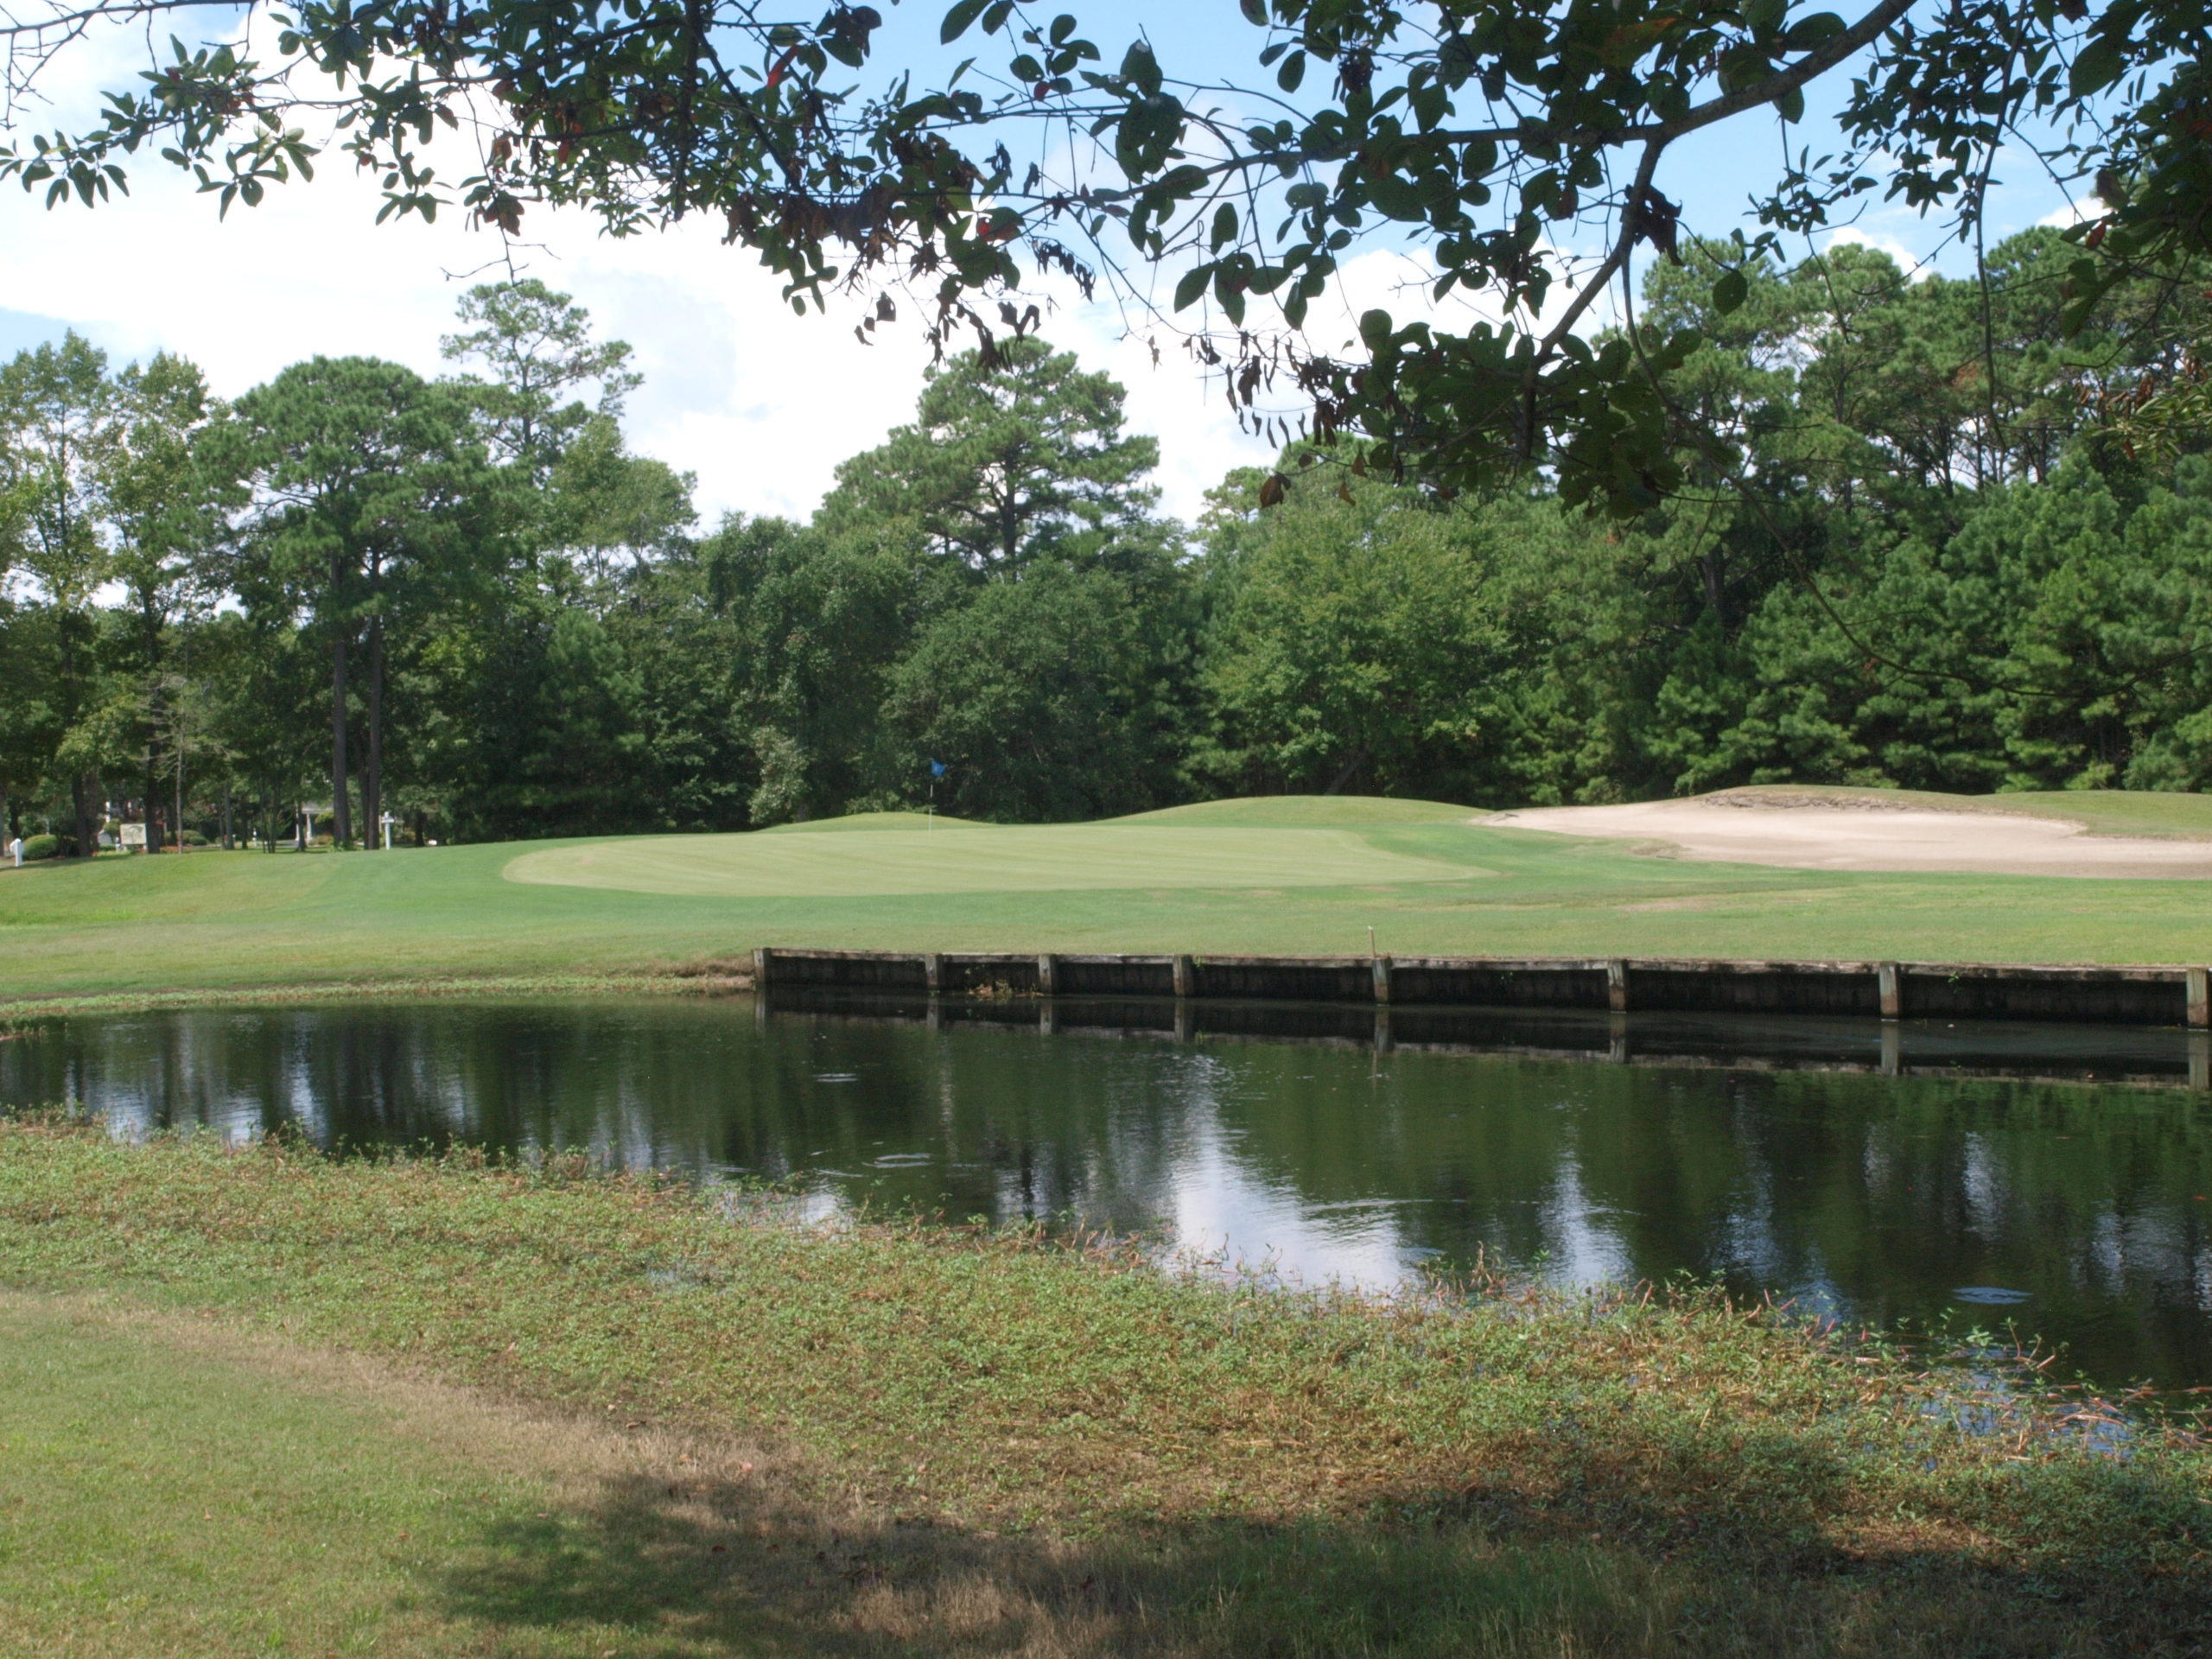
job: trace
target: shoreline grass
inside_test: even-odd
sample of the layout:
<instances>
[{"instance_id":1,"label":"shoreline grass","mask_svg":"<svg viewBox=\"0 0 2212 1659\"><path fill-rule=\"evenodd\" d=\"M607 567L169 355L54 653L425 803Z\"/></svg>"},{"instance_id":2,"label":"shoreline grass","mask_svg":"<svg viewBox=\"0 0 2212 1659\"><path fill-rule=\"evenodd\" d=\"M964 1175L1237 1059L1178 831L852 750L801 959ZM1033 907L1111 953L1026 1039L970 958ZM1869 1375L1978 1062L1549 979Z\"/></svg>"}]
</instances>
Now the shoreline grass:
<instances>
[{"instance_id":1,"label":"shoreline grass","mask_svg":"<svg viewBox=\"0 0 2212 1659\"><path fill-rule=\"evenodd\" d=\"M556 975L461 976L315 982L290 984L59 994L47 996L0 997L0 1029L22 1020L208 1007L261 1007L364 1001L435 1000L447 998L593 995L720 995L751 990L753 982L751 964L709 959L669 971Z\"/></svg>"},{"instance_id":2,"label":"shoreline grass","mask_svg":"<svg viewBox=\"0 0 2212 1659\"><path fill-rule=\"evenodd\" d=\"M208 1136L132 1144L47 1118L0 1125L0 1274L18 1324L120 1318L156 1348L178 1327L249 1349L372 1368L494 1411L585 1426L627 1446L636 1470L528 1516L451 1522L435 1561L348 1628L389 1628L391 1651L585 1652L734 1652L1939 1654L2198 1651L2212 1635L2212 1451L2184 1425L2137 1424L2113 1457L2078 1422L2079 1396L1991 1392L1887 1346L1697 1292L1583 1297L1484 1285L1468 1296L1388 1303L1179 1278L1130 1255L916 1221L810 1229L763 1195L594 1172L579 1158L505 1167L470 1157L333 1160L289 1143L226 1149ZM46 1527L97 1537L134 1489L119 1447L93 1480L7 1469ZM0 1544L0 1614L38 1588L44 1618L105 1630L99 1592L56 1589L36 1558ZM1 1388L0 1422L84 1416L86 1405ZM187 1448L155 1414L142 1459L180 1464ZM302 1446L345 1434L289 1395ZM661 1481L679 1444L724 1473ZM76 1372L104 1376L99 1330ZM784 1552L817 1550L801 1586ZM554 1455L513 1478L556 1482Z\"/></svg>"}]
</instances>

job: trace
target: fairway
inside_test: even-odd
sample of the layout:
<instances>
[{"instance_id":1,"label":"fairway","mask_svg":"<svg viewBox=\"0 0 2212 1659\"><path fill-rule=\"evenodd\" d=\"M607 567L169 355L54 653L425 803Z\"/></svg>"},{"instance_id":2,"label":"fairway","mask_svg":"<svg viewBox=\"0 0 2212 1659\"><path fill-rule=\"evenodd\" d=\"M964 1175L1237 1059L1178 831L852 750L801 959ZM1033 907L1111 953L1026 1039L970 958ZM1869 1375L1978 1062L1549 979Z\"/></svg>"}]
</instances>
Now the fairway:
<instances>
[{"instance_id":1,"label":"fairway","mask_svg":"<svg viewBox=\"0 0 2212 1659\"><path fill-rule=\"evenodd\" d=\"M1199 888L1291 888L1458 880L1497 875L1491 868L1385 850L1349 829L1214 827L1110 823L1074 825L883 830L864 836L779 833L648 837L575 844L521 855L503 873L511 881L664 894L745 898L858 897L964 893Z\"/></svg>"},{"instance_id":2,"label":"fairway","mask_svg":"<svg viewBox=\"0 0 2212 1659\"><path fill-rule=\"evenodd\" d=\"M1333 954L1377 947L1392 954L1781 957L2172 963L2204 961L2212 936L2212 881L1792 869L1659 856L1631 844L1516 829L1460 805L1392 799L1287 797L1210 803L1091 825L992 827L877 814L747 835L621 837L331 855L201 853L0 869L0 999L471 982L613 979L743 969L753 948ZM2113 796L2080 802L2101 827L2183 832L2200 826L2200 799Z\"/></svg>"}]
</instances>

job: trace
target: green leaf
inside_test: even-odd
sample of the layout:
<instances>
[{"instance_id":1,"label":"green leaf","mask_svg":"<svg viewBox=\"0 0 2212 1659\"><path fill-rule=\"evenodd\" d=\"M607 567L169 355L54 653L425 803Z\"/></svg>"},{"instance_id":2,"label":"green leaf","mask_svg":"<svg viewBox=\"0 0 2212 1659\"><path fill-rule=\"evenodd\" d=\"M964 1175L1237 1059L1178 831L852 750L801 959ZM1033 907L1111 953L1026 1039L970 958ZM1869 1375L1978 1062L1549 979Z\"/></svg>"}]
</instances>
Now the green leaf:
<instances>
[{"instance_id":1,"label":"green leaf","mask_svg":"<svg viewBox=\"0 0 2212 1659\"><path fill-rule=\"evenodd\" d=\"M1293 53L1285 61L1277 74L1278 85L1286 92L1296 91L1302 81L1306 59L1304 51Z\"/></svg>"},{"instance_id":2,"label":"green leaf","mask_svg":"<svg viewBox=\"0 0 2212 1659\"><path fill-rule=\"evenodd\" d=\"M958 0L945 15L940 33L941 43L949 44L963 35L982 13L988 0Z\"/></svg>"},{"instance_id":3,"label":"green leaf","mask_svg":"<svg viewBox=\"0 0 2212 1659\"><path fill-rule=\"evenodd\" d=\"M2069 88L2074 96L2084 97L2100 91L2116 81L2126 72L2127 60L2120 47L2108 39L2101 37L2094 41L2078 54L2069 69Z\"/></svg>"},{"instance_id":4,"label":"green leaf","mask_svg":"<svg viewBox=\"0 0 2212 1659\"><path fill-rule=\"evenodd\" d=\"M1148 97L1157 96L1161 85L1162 75L1155 57L1147 43L1139 41L1132 44L1125 54L1120 72L1123 79L1135 83Z\"/></svg>"},{"instance_id":5,"label":"green leaf","mask_svg":"<svg viewBox=\"0 0 2212 1659\"><path fill-rule=\"evenodd\" d=\"M1793 88L1777 100L1776 107L1784 123L1795 124L1802 120L1806 106L1804 92L1801 88Z\"/></svg>"},{"instance_id":6,"label":"green leaf","mask_svg":"<svg viewBox=\"0 0 2212 1659\"><path fill-rule=\"evenodd\" d=\"M1179 282L1173 296L1173 309L1179 312L1197 301L1205 291L1215 267L1209 263L1199 265L1186 272Z\"/></svg>"},{"instance_id":7,"label":"green leaf","mask_svg":"<svg viewBox=\"0 0 2212 1659\"><path fill-rule=\"evenodd\" d=\"M1217 300L1231 322L1241 326L1245 314L1245 296L1242 283L1227 261L1216 268L1214 288Z\"/></svg>"},{"instance_id":8,"label":"green leaf","mask_svg":"<svg viewBox=\"0 0 2212 1659\"><path fill-rule=\"evenodd\" d=\"M1612 31L1599 47L1599 58L1606 67L1618 69L1630 67L1650 47L1664 38L1676 22L1673 18L1658 18L1627 25Z\"/></svg>"},{"instance_id":9,"label":"green leaf","mask_svg":"<svg viewBox=\"0 0 2212 1659\"><path fill-rule=\"evenodd\" d=\"M1821 12L1801 18L1789 29L1783 40L1783 48L1792 51L1809 51L1843 33L1847 27L1845 20L1834 12Z\"/></svg>"},{"instance_id":10,"label":"green leaf","mask_svg":"<svg viewBox=\"0 0 2212 1659\"><path fill-rule=\"evenodd\" d=\"M1748 297L1748 280L1741 270L1731 270L1723 273L1713 284L1712 297L1715 311L1723 315L1732 314L1741 308Z\"/></svg>"},{"instance_id":11,"label":"green leaf","mask_svg":"<svg viewBox=\"0 0 2212 1659\"><path fill-rule=\"evenodd\" d=\"M1211 237L1211 250L1217 251L1236 238L1238 226L1238 215L1233 204L1224 201L1218 206L1213 218Z\"/></svg>"},{"instance_id":12,"label":"green leaf","mask_svg":"<svg viewBox=\"0 0 2212 1659\"><path fill-rule=\"evenodd\" d=\"M1770 35L1781 26L1788 10L1788 0L1746 0L1741 10L1745 22L1756 37Z\"/></svg>"}]
</instances>

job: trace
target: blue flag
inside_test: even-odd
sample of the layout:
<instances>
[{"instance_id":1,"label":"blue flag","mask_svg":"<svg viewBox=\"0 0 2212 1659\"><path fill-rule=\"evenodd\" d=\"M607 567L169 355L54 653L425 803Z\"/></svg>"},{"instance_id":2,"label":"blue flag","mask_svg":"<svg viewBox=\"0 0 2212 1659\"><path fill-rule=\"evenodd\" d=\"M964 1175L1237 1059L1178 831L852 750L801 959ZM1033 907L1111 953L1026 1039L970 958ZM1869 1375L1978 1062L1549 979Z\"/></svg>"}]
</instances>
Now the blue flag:
<instances>
[{"instance_id":1,"label":"blue flag","mask_svg":"<svg viewBox=\"0 0 2212 1659\"><path fill-rule=\"evenodd\" d=\"M945 764L933 759L929 762L932 779L942 778L948 769Z\"/></svg>"}]
</instances>

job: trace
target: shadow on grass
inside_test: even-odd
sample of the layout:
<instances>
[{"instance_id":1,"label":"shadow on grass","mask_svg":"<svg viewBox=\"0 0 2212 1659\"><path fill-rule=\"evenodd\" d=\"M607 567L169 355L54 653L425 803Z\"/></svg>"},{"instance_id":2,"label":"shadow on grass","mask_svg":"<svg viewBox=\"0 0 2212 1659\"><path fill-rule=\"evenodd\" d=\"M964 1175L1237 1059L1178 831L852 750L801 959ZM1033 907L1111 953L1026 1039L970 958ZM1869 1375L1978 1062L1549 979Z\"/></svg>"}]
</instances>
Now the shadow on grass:
<instances>
[{"instance_id":1,"label":"shadow on grass","mask_svg":"<svg viewBox=\"0 0 2212 1659\"><path fill-rule=\"evenodd\" d=\"M1673 1466L1586 1459L1578 1475L1536 1493L1478 1480L1465 1491L1395 1495L1366 1512L1278 1523L1217 1519L1113 1528L1075 1544L779 1498L785 1484L722 1473L610 1478L572 1510L491 1534L442 1580L445 1611L502 1629L514 1642L616 1627L624 1655L1029 1655L1870 1656L2199 1654L2212 1647L2212 1580L2197 1566L2158 1573L2093 1535L2020 1566L1957 1523L1861 1525L1847 1541L1820 1521L1844 1480L1832 1460L1772 1436L1732 1459ZM2052 1466L2030 1502L2092 1523L2117 1502L2152 1519L2198 1511L2202 1498L2120 1471Z\"/></svg>"}]
</instances>

